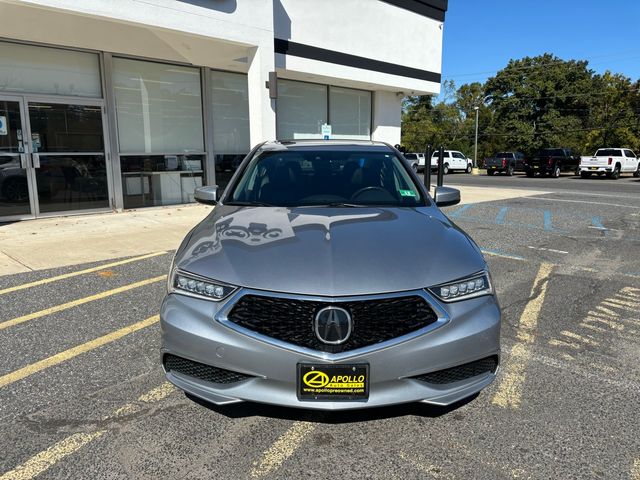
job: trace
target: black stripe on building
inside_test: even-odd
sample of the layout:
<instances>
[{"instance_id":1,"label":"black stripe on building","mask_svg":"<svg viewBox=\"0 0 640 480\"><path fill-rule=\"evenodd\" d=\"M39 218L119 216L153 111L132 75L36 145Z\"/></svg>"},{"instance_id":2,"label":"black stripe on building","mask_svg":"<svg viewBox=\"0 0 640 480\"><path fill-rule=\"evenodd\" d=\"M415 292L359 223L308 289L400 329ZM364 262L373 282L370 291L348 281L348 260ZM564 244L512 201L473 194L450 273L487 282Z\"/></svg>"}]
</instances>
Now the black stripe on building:
<instances>
[{"instance_id":1,"label":"black stripe on building","mask_svg":"<svg viewBox=\"0 0 640 480\"><path fill-rule=\"evenodd\" d=\"M441 81L441 74L439 73L423 70L364 57L344 53L293 42L287 40L274 38L274 49L276 53L299 57L336 64L389 74L395 75L438 83Z\"/></svg>"},{"instance_id":2,"label":"black stripe on building","mask_svg":"<svg viewBox=\"0 0 640 480\"><path fill-rule=\"evenodd\" d=\"M385 2L413 12L423 16L435 19L435 20L444 21L446 12L448 7L448 0L381 0Z\"/></svg>"}]
</instances>

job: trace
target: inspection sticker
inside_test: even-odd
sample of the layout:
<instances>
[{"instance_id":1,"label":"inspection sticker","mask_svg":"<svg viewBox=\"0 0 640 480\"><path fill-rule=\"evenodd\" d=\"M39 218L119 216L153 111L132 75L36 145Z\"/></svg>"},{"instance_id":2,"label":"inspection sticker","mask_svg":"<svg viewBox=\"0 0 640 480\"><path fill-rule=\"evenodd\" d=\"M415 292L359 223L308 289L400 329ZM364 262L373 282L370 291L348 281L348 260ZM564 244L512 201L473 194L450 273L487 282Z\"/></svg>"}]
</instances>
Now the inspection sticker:
<instances>
[{"instance_id":1,"label":"inspection sticker","mask_svg":"<svg viewBox=\"0 0 640 480\"><path fill-rule=\"evenodd\" d=\"M401 196L408 197L415 197L417 196L415 192L411 190L404 190L400 189L399 192Z\"/></svg>"},{"instance_id":2,"label":"inspection sticker","mask_svg":"<svg viewBox=\"0 0 640 480\"><path fill-rule=\"evenodd\" d=\"M344 365L324 365L298 364L298 399L303 400L327 400L331 401L342 400L362 400L368 398L369 390L369 368L368 364Z\"/></svg>"}]
</instances>

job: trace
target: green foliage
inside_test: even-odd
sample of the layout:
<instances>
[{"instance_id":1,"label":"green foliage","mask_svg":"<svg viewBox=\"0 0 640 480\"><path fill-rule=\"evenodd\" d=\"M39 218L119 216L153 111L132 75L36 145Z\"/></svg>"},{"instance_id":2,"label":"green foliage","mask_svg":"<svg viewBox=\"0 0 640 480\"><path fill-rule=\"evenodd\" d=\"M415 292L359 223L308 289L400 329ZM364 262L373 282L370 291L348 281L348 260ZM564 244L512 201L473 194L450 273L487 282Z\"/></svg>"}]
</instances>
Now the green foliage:
<instances>
[{"instance_id":1,"label":"green foliage","mask_svg":"<svg viewBox=\"0 0 640 480\"><path fill-rule=\"evenodd\" d=\"M442 86L444 100L438 103L428 96L407 98L403 107L402 141L408 151L423 151L428 144L462 151L473 157L475 134L476 106L478 115L478 158L485 158L500 150L518 150L530 154L539 148L552 147L568 147L580 154L587 155L604 146L621 146L640 150L640 81L633 82L623 75L607 72L599 76L589 69L587 61L563 60L550 54L510 61L506 67L482 84L477 82L464 85L457 89L453 81L445 81Z\"/></svg>"}]
</instances>

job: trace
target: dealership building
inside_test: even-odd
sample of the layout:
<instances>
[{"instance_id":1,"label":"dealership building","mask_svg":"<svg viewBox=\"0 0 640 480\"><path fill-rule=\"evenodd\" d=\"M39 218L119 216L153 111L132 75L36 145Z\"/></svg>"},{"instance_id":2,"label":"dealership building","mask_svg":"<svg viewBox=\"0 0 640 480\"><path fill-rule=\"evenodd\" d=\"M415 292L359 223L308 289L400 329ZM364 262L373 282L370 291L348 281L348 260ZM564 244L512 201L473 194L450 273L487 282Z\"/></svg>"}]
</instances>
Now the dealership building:
<instances>
[{"instance_id":1,"label":"dealership building","mask_svg":"<svg viewBox=\"0 0 640 480\"><path fill-rule=\"evenodd\" d=\"M439 94L443 26L448 0L0 0L0 221L188 203L193 201L194 189L202 185L225 184L251 147L264 140L317 138L376 140L399 144L402 98L410 94Z\"/></svg>"}]
</instances>

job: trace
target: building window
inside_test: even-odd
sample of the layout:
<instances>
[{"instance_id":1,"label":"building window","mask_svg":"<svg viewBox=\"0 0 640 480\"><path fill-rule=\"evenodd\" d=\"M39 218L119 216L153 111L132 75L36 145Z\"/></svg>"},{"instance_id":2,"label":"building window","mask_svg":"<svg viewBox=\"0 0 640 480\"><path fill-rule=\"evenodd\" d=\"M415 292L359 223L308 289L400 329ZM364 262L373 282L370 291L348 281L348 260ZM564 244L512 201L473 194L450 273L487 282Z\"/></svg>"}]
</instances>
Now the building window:
<instances>
[{"instance_id":1,"label":"building window","mask_svg":"<svg viewBox=\"0 0 640 480\"><path fill-rule=\"evenodd\" d=\"M45 47L34 46L0 41L0 91L23 94L28 93L100 98L102 95L99 62L98 54Z\"/></svg>"},{"instance_id":2,"label":"building window","mask_svg":"<svg viewBox=\"0 0 640 480\"><path fill-rule=\"evenodd\" d=\"M329 90L330 94L329 103L330 109L329 116L329 120L332 127L332 138L339 139L358 139L369 140L371 133L371 91L365 91L331 86Z\"/></svg>"},{"instance_id":3,"label":"building window","mask_svg":"<svg viewBox=\"0 0 640 480\"><path fill-rule=\"evenodd\" d=\"M216 174L216 183L222 188L227 185L233 173L250 150L250 137L247 75L242 74L214 71L210 71L211 104L211 112L213 136L213 150Z\"/></svg>"},{"instance_id":4,"label":"building window","mask_svg":"<svg viewBox=\"0 0 640 480\"><path fill-rule=\"evenodd\" d=\"M278 85L277 116L277 130L279 139L322 139L322 124L331 124L331 139L370 139L371 129L372 93L368 91L345 88L288 80L279 80Z\"/></svg>"},{"instance_id":5,"label":"building window","mask_svg":"<svg viewBox=\"0 0 640 480\"><path fill-rule=\"evenodd\" d=\"M278 80L277 118L277 134L279 139L318 139L322 138L321 126L327 123L327 87L324 85L286 80Z\"/></svg>"},{"instance_id":6,"label":"building window","mask_svg":"<svg viewBox=\"0 0 640 480\"><path fill-rule=\"evenodd\" d=\"M205 160L200 69L145 61L115 58L113 62L113 81L115 93L119 147L125 208L174 204L192 202L194 190L203 184Z\"/></svg>"}]
</instances>

